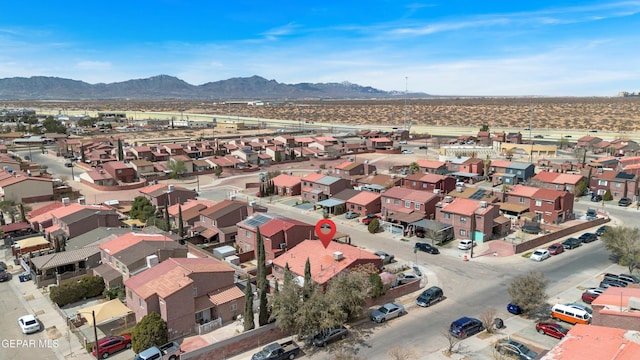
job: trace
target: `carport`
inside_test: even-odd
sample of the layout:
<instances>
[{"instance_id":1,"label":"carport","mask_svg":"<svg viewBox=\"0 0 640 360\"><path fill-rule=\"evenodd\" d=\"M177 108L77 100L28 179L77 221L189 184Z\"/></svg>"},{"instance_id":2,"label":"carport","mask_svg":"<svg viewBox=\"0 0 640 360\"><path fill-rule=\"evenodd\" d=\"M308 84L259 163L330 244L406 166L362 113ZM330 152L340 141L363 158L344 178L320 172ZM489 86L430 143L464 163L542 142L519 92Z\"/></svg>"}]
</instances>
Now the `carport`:
<instances>
[{"instance_id":1,"label":"carport","mask_svg":"<svg viewBox=\"0 0 640 360\"><path fill-rule=\"evenodd\" d=\"M415 234L416 230L420 229L424 230L425 238L429 238L433 240L438 243L441 243L451 239L453 239L453 227L450 225L441 223L437 221L426 219L420 219L409 224Z\"/></svg>"},{"instance_id":2,"label":"carport","mask_svg":"<svg viewBox=\"0 0 640 360\"><path fill-rule=\"evenodd\" d=\"M346 202L338 199L331 198L315 203L317 205L322 207L324 213L332 214L337 215L344 213L346 208Z\"/></svg>"}]
</instances>

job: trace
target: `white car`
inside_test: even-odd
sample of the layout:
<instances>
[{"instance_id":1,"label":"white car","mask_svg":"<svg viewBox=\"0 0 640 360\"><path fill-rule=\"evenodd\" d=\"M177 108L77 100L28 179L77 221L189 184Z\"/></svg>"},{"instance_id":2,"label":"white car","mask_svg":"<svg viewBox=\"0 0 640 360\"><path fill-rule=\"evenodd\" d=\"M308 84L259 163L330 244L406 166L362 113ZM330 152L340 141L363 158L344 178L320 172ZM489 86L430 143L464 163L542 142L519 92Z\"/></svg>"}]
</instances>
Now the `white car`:
<instances>
[{"instance_id":1,"label":"white car","mask_svg":"<svg viewBox=\"0 0 640 360\"><path fill-rule=\"evenodd\" d=\"M41 329L40 323L34 315L29 314L21 317L18 319L18 323L21 329L24 334L28 334L40 331Z\"/></svg>"},{"instance_id":2,"label":"white car","mask_svg":"<svg viewBox=\"0 0 640 360\"><path fill-rule=\"evenodd\" d=\"M475 246L478 244L469 239L463 239L465 240L461 240L457 247L461 250L467 250L471 249L472 245Z\"/></svg>"},{"instance_id":3,"label":"white car","mask_svg":"<svg viewBox=\"0 0 640 360\"><path fill-rule=\"evenodd\" d=\"M403 149L402 154L412 154L415 153L411 150L404 150Z\"/></svg>"},{"instance_id":4,"label":"white car","mask_svg":"<svg viewBox=\"0 0 640 360\"><path fill-rule=\"evenodd\" d=\"M546 249L538 249L537 251L536 249L530 257L531 260L538 261L542 261L550 257L550 252Z\"/></svg>"}]
</instances>

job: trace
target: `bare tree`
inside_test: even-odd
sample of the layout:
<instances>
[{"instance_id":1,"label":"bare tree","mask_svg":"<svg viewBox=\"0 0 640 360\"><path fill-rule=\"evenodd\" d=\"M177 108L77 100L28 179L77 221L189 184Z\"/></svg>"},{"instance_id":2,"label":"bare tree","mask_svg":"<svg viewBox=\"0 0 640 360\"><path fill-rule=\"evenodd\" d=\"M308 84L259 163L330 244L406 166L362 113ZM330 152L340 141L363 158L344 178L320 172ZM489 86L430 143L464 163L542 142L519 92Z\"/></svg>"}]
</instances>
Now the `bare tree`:
<instances>
[{"instance_id":1,"label":"bare tree","mask_svg":"<svg viewBox=\"0 0 640 360\"><path fill-rule=\"evenodd\" d=\"M397 360L406 360L415 359L416 355L415 351L411 348L405 348L398 346L396 346L392 348L386 353L389 355L390 359Z\"/></svg>"},{"instance_id":2,"label":"bare tree","mask_svg":"<svg viewBox=\"0 0 640 360\"><path fill-rule=\"evenodd\" d=\"M444 351L445 356L450 356L455 353L459 351L459 347L460 339L456 338L449 330L450 329L446 329L443 333L443 334L447 341L447 347Z\"/></svg>"},{"instance_id":3,"label":"bare tree","mask_svg":"<svg viewBox=\"0 0 640 360\"><path fill-rule=\"evenodd\" d=\"M488 333L492 334L495 330L493 325L494 325L495 318L497 313L496 309L492 308L488 308L480 315L480 319L482 322L484 327Z\"/></svg>"}]
</instances>

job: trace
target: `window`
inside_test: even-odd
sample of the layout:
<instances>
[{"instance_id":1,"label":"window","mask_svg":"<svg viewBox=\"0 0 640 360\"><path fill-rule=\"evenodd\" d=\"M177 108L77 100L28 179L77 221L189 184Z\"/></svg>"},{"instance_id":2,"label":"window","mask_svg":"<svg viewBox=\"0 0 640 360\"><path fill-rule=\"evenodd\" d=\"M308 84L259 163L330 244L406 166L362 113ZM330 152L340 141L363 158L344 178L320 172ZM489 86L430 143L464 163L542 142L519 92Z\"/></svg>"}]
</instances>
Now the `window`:
<instances>
[{"instance_id":1,"label":"window","mask_svg":"<svg viewBox=\"0 0 640 360\"><path fill-rule=\"evenodd\" d=\"M198 291L197 292L197 287L194 287L193 290L193 294L194 298L197 297Z\"/></svg>"},{"instance_id":2,"label":"window","mask_svg":"<svg viewBox=\"0 0 640 360\"><path fill-rule=\"evenodd\" d=\"M444 217L445 219L449 219L451 218L451 214L449 213L444 213Z\"/></svg>"},{"instance_id":3,"label":"window","mask_svg":"<svg viewBox=\"0 0 640 360\"><path fill-rule=\"evenodd\" d=\"M413 188L414 187L416 186L416 182L414 180L412 183Z\"/></svg>"},{"instance_id":4,"label":"window","mask_svg":"<svg viewBox=\"0 0 640 360\"><path fill-rule=\"evenodd\" d=\"M540 206L542 205L542 201L540 200L536 200L535 203L536 206Z\"/></svg>"},{"instance_id":5,"label":"window","mask_svg":"<svg viewBox=\"0 0 640 360\"><path fill-rule=\"evenodd\" d=\"M615 187L618 188L622 187L621 186L621 183L615 183Z\"/></svg>"},{"instance_id":6,"label":"window","mask_svg":"<svg viewBox=\"0 0 640 360\"><path fill-rule=\"evenodd\" d=\"M230 305L230 310L233 311L237 311L237 304L234 303Z\"/></svg>"},{"instance_id":7,"label":"window","mask_svg":"<svg viewBox=\"0 0 640 360\"><path fill-rule=\"evenodd\" d=\"M127 298L132 298L132 294L131 290L127 290Z\"/></svg>"},{"instance_id":8,"label":"window","mask_svg":"<svg viewBox=\"0 0 640 360\"><path fill-rule=\"evenodd\" d=\"M394 205L398 205L399 204L399 200L398 199L394 199Z\"/></svg>"},{"instance_id":9,"label":"window","mask_svg":"<svg viewBox=\"0 0 640 360\"><path fill-rule=\"evenodd\" d=\"M250 231L246 230L245 231L245 236L248 238L250 238Z\"/></svg>"},{"instance_id":10,"label":"window","mask_svg":"<svg viewBox=\"0 0 640 360\"><path fill-rule=\"evenodd\" d=\"M461 236L465 236L467 235L467 231L463 229L460 230L460 234Z\"/></svg>"},{"instance_id":11,"label":"window","mask_svg":"<svg viewBox=\"0 0 640 360\"><path fill-rule=\"evenodd\" d=\"M521 203L525 203L525 198L523 197L519 197L519 202Z\"/></svg>"},{"instance_id":12,"label":"window","mask_svg":"<svg viewBox=\"0 0 640 360\"><path fill-rule=\"evenodd\" d=\"M465 223L466 223L467 219L466 217L462 216L460 216L460 222Z\"/></svg>"},{"instance_id":13,"label":"window","mask_svg":"<svg viewBox=\"0 0 640 360\"><path fill-rule=\"evenodd\" d=\"M414 208L416 210L420 210L420 205L419 203L415 203Z\"/></svg>"},{"instance_id":14,"label":"window","mask_svg":"<svg viewBox=\"0 0 640 360\"><path fill-rule=\"evenodd\" d=\"M405 201L405 208L410 208L411 204L411 202L409 201Z\"/></svg>"},{"instance_id":15,"label":"window","mask_svg":"<svg viewBox=\"0 0 640 360\"><path fill-rule=\"evenodd\" d=\"M362 210L362 206L358 206L358 211L361 211Z\"/></svg>"},{"instance_id":16,"label":"window","mask_svg":"<svg viewBox=\"0 0 640 360\"><path fill-rule=\"evenodd\" d=\"M428 184L426 183L422 183L422 187L425 188L427 188Z\"/></svg>"},{"instance_id":17,"label":"window","mask_svg":"<svg viewBox=\"0 0 640 360\"><path fill-rule=\"evenodd\" d=\"M391 199L390 198L386 198L386 202L388 205L391 201Z\"/></svg>"},{"instance_id":18,"label":"window","mask_svg":"<svg viewBox=\"0 0 640 360\"><path fill-rule=\"evenodd\" d=\"M601 186L607 186L608 182L607 180L598 180L598 185Z\"/></svg>"}]
</instances>

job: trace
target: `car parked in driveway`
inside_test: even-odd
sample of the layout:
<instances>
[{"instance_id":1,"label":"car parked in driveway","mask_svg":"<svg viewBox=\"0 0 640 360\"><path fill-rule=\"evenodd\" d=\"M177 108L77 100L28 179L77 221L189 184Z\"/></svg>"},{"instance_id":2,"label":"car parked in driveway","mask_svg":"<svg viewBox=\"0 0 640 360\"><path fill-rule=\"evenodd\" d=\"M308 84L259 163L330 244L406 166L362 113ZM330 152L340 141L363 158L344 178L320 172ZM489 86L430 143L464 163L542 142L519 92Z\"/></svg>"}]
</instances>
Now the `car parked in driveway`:
<instances>
[{"instance_id":1,"label":"car parked in driveway","mask_svg":"<svg viewBox=\"0 0 640 360\"><path fill-rule=\"evenodd\" d=\"M359 214L353 211L347 211L345 214L345 218L348 219L353 219L359 217Z\"/></svg>"},{"instance_id":2,"label":"car parked in driveway","mask_svg":"<svg viewBox=\"0 0 640 360\"><path fill-rule=\"evenodd\" d=\"M619 274L618 276L618 280L629 283L629 284L633 283L634 284L639 284L640 282L640 278L637 277L633 275L625 274Z\"/></svg>"},{"instance_id":3,"label":"car parked in driveway","mask_svg":"<svg viewBox=\"0 0 640 360\"><path fill-rule=\"evenodd\" d=\"M518 359L525 360L533 360L537 358L538 354L530 349L526 346L514 340L510 339L501 339L496 343L495 348L499 353L504 354L508 356L512 356Z\"/></svg>"},{"instance_id":4,"label":"car parked in driveway","mask_svg":"<svg viewBox=\"0 0 640 360\"><path fill-rule=\"evenodd\" d=\"M621 206L626 207L631 205L632 201L630 198L623 197L618 201L618 205Z\"/></svg>"},{"instance_id":5,"label":"car parked in driveway","mask_svg":"<svg viewBox=\"0 0 640 360\"><path fill-rule=\"evenodd\" d=\"M370 317L372 321L379 323L385 322L386 321L400 316L404 314L405 312L404 306L398 303L388 303L375 310L373 310Z\"/></svg>"},{"instance_id":6,"label":"car parked in driveway","mask_svg":"<svg viewBox=\"0 0 640 360\"><path fill-rule=\"evenodd\" d=\"M10 275L5 269L1 268L0 269L0 282L9 281L10 279Z\"/></svg>"},{"instance_id":7,"label":"car parked in driveway","mask_svg":"<svg viewBox=\"0 0 640 360\"><path fill-rule=\"evenodd\" d=\"M594 202L599 202L603 200L602 196L596 194L591 197L591 201Z\"/></svg>"},{"instance_id":8,"label":"car parked in driveway","mask_svg":"<svg viewBox=\"0 0 640 360\"><path fill-rule=\"evenodd\" d=\"M112 336L102 339L98 341L98 345L100 352L100 357L104 359L108 358L111 355L122 350L131 348L131 334L125 334L121 336ZM92 351L92 355L96 357L95 345Z\"/></svg>"},{"instance_id":9,"label":"car parked in driveway","mask_svg":"<svg viewBox=\"0 0 640 360\"><path fill-rule=\"evenodd\" d=\"M585 292L594 293L592 294L600 295L606 290L605 288L597 287L590 287L585 290Z\"/></svg>"},{"instance_id":10,"label":"car parked in driveway","mask_svg":"<svg viewBox=\"0 0 640 360\"><path fill-rule=\"evenodd\" d=\"M550 336L558 339L562 339L568 333L568 329L561 325L556 323L546 322L536 323L536 330L541 334Z\"/></svg>"},{"instance_id":11,"label":"car parked in driveway","mask_svg":"<svg viewBox=\"0 0 640 360\"><path fill-rule=\"evenodd\" d=\"M549 250L545 249L537 249L531 254L530 259L539 262L544 260L550 257L551 256Z\"/></svg>"},{"instance_id":12,"label":"car parked in driveway","mask_svg":"<svg viewBox=\"0 0 640 360\"><path fill-rule=\"evenodd\" d=\"M440 254L439 250L435 247L427 243L421 243L419 242L414 245L414 251L418 250L432 254Z\"/></svg>"},{"instance_id":13,"label":"car parked in driveway","mask_svg":"<svg viewBox=\"0 0 640 360\"><path fill-rule=\"evenodd\" d=\"M408 283L421 279L421 277L414 273L406 272L404 272L397 275L397 281L399 285Z\"/></svg>"},{"instance_id":14,"label":"car parked in driveway","mask_svg":"<svg viewBox=\"0 0 640 360\"><path fill-rule=\"evenodd\" d=\"M469 239L464 239L460 241L457 246L459 250L467 250L471 249L472 245L476 247L477 243Z\"/></svg>"},{"instance_id":15,"label":"car parked in driveway","mask_svg":"<svg viewBox=\"0 0 640 360\"><path fill-rule=\"evenodd\" d=\"M587 291L586 291L584 292L583 292L581 297L582 301L588 304L590 304L600 295L598 294Z\"/></svg>"},{"instance_id":16,"label":"car parked in driveway","mask_svg":"<svg viewBox=\"0 0 640 360\"><path fill-rule=\"evenodd\" d=\"M576 238L571 237L562 242L563 247L566 249L573 249L578 247L581 246L582 242L582 241Z\"/></svg>"},{"instance_id":17,"label":"car parked in driveway","mask_svg":"<svg viewBox=\"0 0 640 360\"><path fill-rule=\"evenodd\" d=\"M604 280L600 282L599 287L605 288L614 287L627 287L627 283L617 280L604 279Z\"/></svg>"},{"instance_id":18,"label":"car parked in driveway","mask_svg":"<svg viewBox=\"0 0 640 360\"><path fill-rule=\"evenodd\" d=\"M557 243L550 245L547 249L551 255L557 255L564 252L564 248L561 243Z\"/></svg>"},{"instance_id":19,"label":"car parked in driveway","mask_svg":"<svg viewBox=\"0 0 640 360\"><path fill-rule=\"evenodd\" d=\"M374 219L381 219L381 216L377 214L370 214L366 216L360 221L364 224L367 225Z\"/></svg>"},{"instance_id":20,"label":"car parked in driveway","mask_svg":"<svg viewBox=\"0 0 640 360\"><path fill-rule=\"evenodd\" d=\"M387 252L382 251L378 251L374 253L374 254L378 256L382 259L383 264L389 264L393 262L394 260L394 255L386 253Z\"/></svg>"},{"instance_id":21,"label":"car parked in driveway","mask_svg":"<svg viewBox=\"0 0 640 360\"><path fill-rule=\"evenodd\" d=\"M312 344L317 347L324 347L329 343L333 342L337 340L344 339L348 336L348 330L343 326L338 326L340 327L331 328L327 330L321 332L315 335L312 339Z\"/></svg>"},{"instance_id":22,"label":"car parked in driveway","mask_svg":"<svg viewBox=\"0 0 640 360\"><path fill-rule=\"evenodd\" d=\"M589 243L597 240L597 235L593 233L588 232L583 234L578 238L582 243Z\"/></svg>"}]
</instances>

